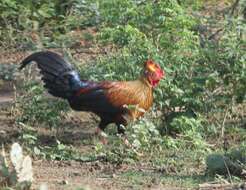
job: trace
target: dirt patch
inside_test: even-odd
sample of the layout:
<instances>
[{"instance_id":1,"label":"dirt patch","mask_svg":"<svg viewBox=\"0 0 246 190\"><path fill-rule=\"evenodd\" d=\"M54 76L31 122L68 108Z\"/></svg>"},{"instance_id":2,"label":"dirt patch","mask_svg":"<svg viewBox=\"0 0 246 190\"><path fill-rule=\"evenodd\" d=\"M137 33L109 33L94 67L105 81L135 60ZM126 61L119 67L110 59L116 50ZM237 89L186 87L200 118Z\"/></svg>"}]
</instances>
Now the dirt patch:
<instances>
[{"instance_id":1,"label":"dirt patch","mask_svg":"<svg viewBox=\"0 0 246 190\"><path fill-rule=\"evenodd\" d=\"M47 184L50 190L65 189L69 189L73 190L77 188L88 187L93 190L101 190L109 189L107 190L124 189L151 189L155 190L162 189L164 190L167 189L171 190L182 189L182 188L173 187L169 186L164 187L160 182L160 179L162 174L151 170L145 169L141 163L137 164L139 165L132 166L124 164L120 165L115 165L107 163L102 163L98 161L94 162L87 163L83 163L71 161L44 161L39 160L34 162L34 173L36 173L35 178L35 183L32 188L38 188L42 184ZM133 172L131 171L139 172L140 175L145 176L156 176L151 178L147 177L145 181L138 182L138 185L134 184L134 180L130 183L127 176L129 172ZM140 179L134 179L138 181Z\"/></svg>"},{"instance_id":2,"label":"dirt patch","mask_svg":"<svg viewBox=\"0 0 246 190\"><path fill-rule=\"evenodd\" d=\"M13 102L14 98L14 96L12 92L3 92L5 93L1 93L0 96L0 107L8 107L11 102Z\"/></svg>"},{"instance_id":3,"label":"dirt patch","mask_svg":"<svg viewBox=\"0 0 246 190\"><path fill-rule=\"evenodd\" d=\"M87 163L89 164L84 163L82 164L78 162L68 162L56 161L56 162L40 160L41 161L35 161L34 164L35 181L34 188L36 188L42 184L47 184L48 188L52 190L53 189L74 189L83 187L87 186L93 189L119 189L117 184L111 180L113 175L113 171L109 171L107 175L104 172L105 168L107 168L107 165L103 165L103 167L98 163Z\"/></svg>"}]
</instances>

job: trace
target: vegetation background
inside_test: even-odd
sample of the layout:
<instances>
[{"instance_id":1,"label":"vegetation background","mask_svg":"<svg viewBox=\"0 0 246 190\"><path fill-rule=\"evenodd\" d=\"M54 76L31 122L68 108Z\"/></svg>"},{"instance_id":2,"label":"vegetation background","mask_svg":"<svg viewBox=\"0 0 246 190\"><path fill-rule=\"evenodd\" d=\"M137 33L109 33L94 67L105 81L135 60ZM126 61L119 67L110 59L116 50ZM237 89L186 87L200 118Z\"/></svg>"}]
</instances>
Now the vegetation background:
<instances>
[{"instance_id":1,"label":"vegetation background","mask_svg":"<svg viewBox=\"0 0 246 190\"><path fill-rule=\"evenodd\" d=\"M246 29L246 0L240 0L182 0L56 0L52 1L44 0L0 0L0 138L0 142L8 148L12 142L19 141L34 159L34 187L38 187L41 183L47 183L51 189L67 188L72 189L86 185L93 189L128 189L181 188L189 189L206 188L202 184L217 183L221 184L240 183L245 180L246 160ZM74 113L64 101L50 97L43 88L35 67L29 69L23 74L17 70L18 64L23 58L33 52L48 49L59 53L78 68L83 79L98 80L130 80L138 77L144 60L151 58L160 64L166 73L166 77L155 90L155 103L152 109L144 118L131 124L127 129L128 138L136 149L126 148L119 137L115 136L116 131L113 125L108 130L109 145L101 145L92 132L97 124L98 119L93 115L86 113Z\"/></svg>"}]
</instances>

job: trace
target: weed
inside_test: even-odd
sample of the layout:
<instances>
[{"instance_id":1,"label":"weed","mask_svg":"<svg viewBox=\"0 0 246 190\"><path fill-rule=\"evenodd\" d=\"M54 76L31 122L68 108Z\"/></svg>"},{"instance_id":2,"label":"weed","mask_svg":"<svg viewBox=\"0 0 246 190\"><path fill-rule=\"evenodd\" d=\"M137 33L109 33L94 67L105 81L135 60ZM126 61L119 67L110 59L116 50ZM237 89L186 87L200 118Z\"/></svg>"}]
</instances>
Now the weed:
<instances>
[{"instance_id":1,"label":"weed","mask_svg":"<svg viewBox=\"0 0 246 190\"><path fill-rule=\"evenodd\" d=\"M17 118L17 122L28 122L32 124L39 123L43 123L46 127L50 127L50 128L59 126L61 121L62 115L62 113L66 111L68 107L68 106L65 101L58 100L54 101L50 98L44 95L44 89L42 85L35 82L34 83L30 82L32 83L27 84L23 87L26 91L27 93L23 96L18 96L16 104L16 109L18 109L20 113L19 117Z\"/></svg>"},{"instance_id":2,"label":"weed","mask_svg":"<svg viewBox=\"0 0 246 190\"><path fill-rule=\"evenodd\" d=\"M7 161L7 156L5 153L5 151L3 147L2 150L0 157L0 176L1 178L0 182L0 186L1 188L5 187L6 188L11 186L12 187L16 189L30 189L33 180L32 161L29 155L24 157L23 154L22 149L18 143L14 143L11 148L10 155L10 159L11 160Z\"/></svg>"}]
</instances>

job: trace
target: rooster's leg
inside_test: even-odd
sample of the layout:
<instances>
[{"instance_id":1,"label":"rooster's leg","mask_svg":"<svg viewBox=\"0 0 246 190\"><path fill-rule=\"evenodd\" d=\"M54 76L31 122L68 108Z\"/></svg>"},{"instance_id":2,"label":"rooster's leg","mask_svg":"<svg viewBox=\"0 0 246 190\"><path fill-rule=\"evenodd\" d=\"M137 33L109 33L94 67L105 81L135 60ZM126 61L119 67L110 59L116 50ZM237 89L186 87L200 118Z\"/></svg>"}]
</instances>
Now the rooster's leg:
<instances>
[{"instance_id":1,"label":"rooster's leg","mask_svg":"<svg viewBox=\"0 0 246 190\"><path fill-rule=\"evenodd\" d=\"M117 124L117 128L118 134L123 135L125 135L125 128L123 124Z\"/></svg>"},{"instance_id":2,"label":"rooster's leg","mask_svg":"<svg viewBox=\"0 0 246 190\"><path fill-rule=\"evenodd\" d=\"M104 130L106 127L107 123L101 121L99 124L99 125L96 129L95 133L100 139L102 143L102 144L106 145L108 142L106 136L107 138L107 136L104 131Z\"/></svg>"},{"instance_id":3,"label":"rooster's leg","mask_svg":"<svg viewBox=\"0 0 246 190\"><path fill-rule=\"evenodd\" d=\"M129 148L131 148L138 156L142 156L142 154L137 151L133 145L129 142L127 137L125 133L125 129L124 125L120 124L118 125L117 123L118 133L122 139L124 144Z\"/></svg>"},{"instance_id":4,"label":"rooster's leg","mask_svg":"<svg viewBox=\"0 0 246 190\"><path fill-rule=\"evenodd\" d=\"M123 124L117 124L117 126L118 134L122 137L123 141L124 144L129 147L132 148L132 146L128 140L126 135L125 132L125 128Z\"/></svg>"},{"instance_id":5,"label":"rooster's leg","mask_svg":"<svg viewBox=\"0 0 246 190\"><path fill-rule=\"evenodd\" d=\"M129 142L127 137L125 133L125 128L123 124L119 124L117 123L118 134L119 134L122 139L124 144L128 147L132 149L138 156L142 156L142 154L138 152L137 151L131 143Z\"/></svg>"}]
</instances>

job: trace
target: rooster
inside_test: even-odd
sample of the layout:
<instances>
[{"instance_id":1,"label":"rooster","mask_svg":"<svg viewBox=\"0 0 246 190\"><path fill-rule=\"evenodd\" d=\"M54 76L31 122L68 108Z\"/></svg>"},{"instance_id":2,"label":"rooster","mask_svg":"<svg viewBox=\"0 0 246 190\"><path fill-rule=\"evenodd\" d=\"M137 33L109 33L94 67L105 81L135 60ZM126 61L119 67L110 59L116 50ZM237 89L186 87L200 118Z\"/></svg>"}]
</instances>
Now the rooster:
<instances>
[{"instance_id":1,"label":"rooster","mask_svg":"<svg viewBox=\"0 0 246 190\"><path fill-rule=\"evenodd\" d=\"M30 63L32 62L36 62L42 76L42 81L44 82L44 86L51 95L65 99L68 101L72 109L78 111L87 111L92 112L99 116L101 119L97 129L97 134L102 134L108 124L115 123L119 134L124 134L125 130L124 126L126 126L129 122L142 116L153 104L153 88L157 86L159 82L164 76L164 72L157 63L151 60L147 60L144 64L144 71L142 75L139 79L132 81L109 81L97 82L81 79L77 71L59 55L53 52L47 51L34 53L24 59L21 63L20 70Z\"/></svg>"}]
</instances>

